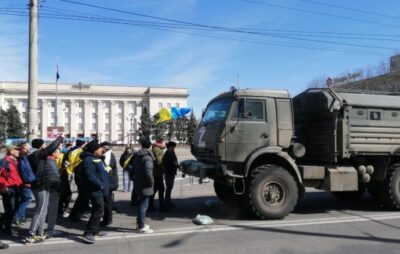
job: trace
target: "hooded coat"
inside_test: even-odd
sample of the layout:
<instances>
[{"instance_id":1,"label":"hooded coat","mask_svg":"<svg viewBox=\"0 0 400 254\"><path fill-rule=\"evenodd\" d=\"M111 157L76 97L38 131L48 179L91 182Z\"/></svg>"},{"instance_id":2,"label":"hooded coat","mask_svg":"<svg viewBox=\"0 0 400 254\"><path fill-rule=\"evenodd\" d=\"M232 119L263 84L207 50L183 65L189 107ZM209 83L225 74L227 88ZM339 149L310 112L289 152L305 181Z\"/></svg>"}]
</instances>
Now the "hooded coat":
<instances>
[{"instance_id":1,"label":"hooded coat","mask_svg":"<svg viewBox=\"0 0 400 254\"><path fill-rule=\"evenodd\" d=\"M153 177L154 161L155 159L151 151L147 149L140 149L135 155L134 163L135 173L135 186L136 184L135 190L138 195L148 196L152 196L154 193L154 175Z\"/></svg>"}]
</instances>

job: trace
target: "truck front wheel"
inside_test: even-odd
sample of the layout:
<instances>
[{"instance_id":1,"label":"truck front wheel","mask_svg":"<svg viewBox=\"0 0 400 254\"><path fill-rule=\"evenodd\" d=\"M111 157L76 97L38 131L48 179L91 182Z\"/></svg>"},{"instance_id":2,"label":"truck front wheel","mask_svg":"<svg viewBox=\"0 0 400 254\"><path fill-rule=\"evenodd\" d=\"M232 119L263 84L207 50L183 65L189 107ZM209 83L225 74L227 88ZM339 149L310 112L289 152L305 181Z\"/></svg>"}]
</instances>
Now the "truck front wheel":
<instances>
[{"instance_id":1,"label":"truck front wheel","mask_svg":"<svg viewBox=\"0 0 400 254\"><path fill-rule=\"evenodd\" d=\"M252 213L261 219L279 219L286 216L293 211L298 199L298 187L292 175L282 167L271 164L265 164L267 165L262 165L252 170L251 174L250 185L248 189L248 204Z\"/></svg>"}]
</instances>

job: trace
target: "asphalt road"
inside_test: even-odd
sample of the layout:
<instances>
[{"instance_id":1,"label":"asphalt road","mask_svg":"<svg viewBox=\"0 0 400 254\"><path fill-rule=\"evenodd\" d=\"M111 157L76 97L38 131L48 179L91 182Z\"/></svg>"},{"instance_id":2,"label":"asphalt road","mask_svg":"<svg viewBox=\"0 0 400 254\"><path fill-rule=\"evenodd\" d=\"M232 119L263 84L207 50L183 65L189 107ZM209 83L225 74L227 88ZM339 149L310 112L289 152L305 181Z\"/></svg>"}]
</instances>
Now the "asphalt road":
<instances>
[{"instance_id":1,"label":"asphalt road","mask_svg":"<svg viewBox=\"0 0 400 254\"><path fill-rule=\"evenodd\" d=\"M17 254L32 253L77 253L81 254L90 253L102 254L109 253L171 253L175 254L198 253L227 253L232 254L269 253L286 254L293 253L306 254L323 253L334 254L338 253L353 254L381 254L400 253L400 212L383 210L371 196L365 195L361 200L350 203L343 203L334 198L330 193L308 190L307 199L299 201L294 212L284 220L260 221L250 218L239 210L220 203L213 193L212 182L200 185L195 182L191 186L189 178L181 179L177 178L173 194L177 207L169 213L161 213L155 212L149 213L147 222L156 231L152 235L140 235L134 232L136 210L129 205L129 192L116 192L116 201L117 211L114 215L114 222L112 226L103 230L108 234L97 239L96 245L87 245L82 243L80 237L85 223L74 223L64 219L60 219L57 229L63 231L63 236L59 238L54 238L40 244L34 244L24 245L19 238L7 239L11 246L8 250L2 250L1 253L13 253ZM213 218L215 223L209 226L196 226L190 221L198 214L204 214ZM27 225L18 231L22 236L26 231Z\"/></svg>"}]
</instances>

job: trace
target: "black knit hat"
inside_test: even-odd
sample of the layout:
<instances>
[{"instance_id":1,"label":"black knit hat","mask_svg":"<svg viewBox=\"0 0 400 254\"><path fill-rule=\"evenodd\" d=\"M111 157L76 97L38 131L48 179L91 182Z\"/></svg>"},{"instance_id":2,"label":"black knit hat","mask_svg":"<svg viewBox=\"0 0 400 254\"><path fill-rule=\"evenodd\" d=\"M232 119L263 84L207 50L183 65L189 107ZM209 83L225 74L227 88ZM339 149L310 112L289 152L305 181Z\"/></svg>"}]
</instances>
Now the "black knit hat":
<instances>
[{"instance_id":1,"label":"black knit hat","mask_svg":"<svg viewBox=\"0 0 400 254\"><path fill-rule=\"evenodd\" d=\"M44 140L42 139L33 139L32 142L32 147L36 149L37 149L41 148L44 143Z\"/></svg>"},{"instance_id":2,"label":"black knit hat","mask_svg":"<svg viewBox=\"0 0 400 254\"><path fill-rule=\"evenodd\" d=\"M142 147L143 148L147 149L151 147L151 143L150 139L146 138L144 138L140 140L140 143Z\"/></svg>"},{"instance_id":3,"label":"black knit hat","mask_svg":"<svg viewBox=\"0 0 400 254\"><path fill-rule=\"evenodd\" d=\"M172 147L176 147L177 144L173 141L169 141L166 145L167 148Z\"/></svg>"},{"instance_id":4,"label":"black knit hat","mask_svg":"<svg viewBox=\"0 0 400 254\"><path fill-rule=\"evenodd\" d=\"M80 139L77 139L76 142L76 146L80 147L85 144L85 141Z\"/></svg>"},{"instance_id":5,"label":"black knit hat","mask_svg":"<svg viewBox=\"0 0 400 254\"><path fill-rule=\"evenodd\" d=\"M94 153L97 149L101 148L100 144L99 144L97 139L94 139L88 143L85 147L85 150L90 153Z\"/></svg>"}]
</instances>

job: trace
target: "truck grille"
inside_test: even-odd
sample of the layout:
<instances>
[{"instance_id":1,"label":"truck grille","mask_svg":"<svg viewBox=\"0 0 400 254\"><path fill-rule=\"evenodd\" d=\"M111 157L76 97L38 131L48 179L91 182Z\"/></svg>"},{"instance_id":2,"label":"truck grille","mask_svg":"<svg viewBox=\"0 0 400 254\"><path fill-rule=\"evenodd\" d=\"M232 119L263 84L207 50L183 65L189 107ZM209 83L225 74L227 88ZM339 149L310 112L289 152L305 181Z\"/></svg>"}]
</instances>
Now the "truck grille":
<instances>
[{"instance_id":1,"label":"truck grille","mask_svg":"<svg viewBox=\"0 0 400 254\"><path fill-rule=\"evenodd\" d=\"M204 148L192 147L192 154L197 157L205 157L210 158L214 157L214 151L210 149Z\"/></svg>"}]
</instances>

